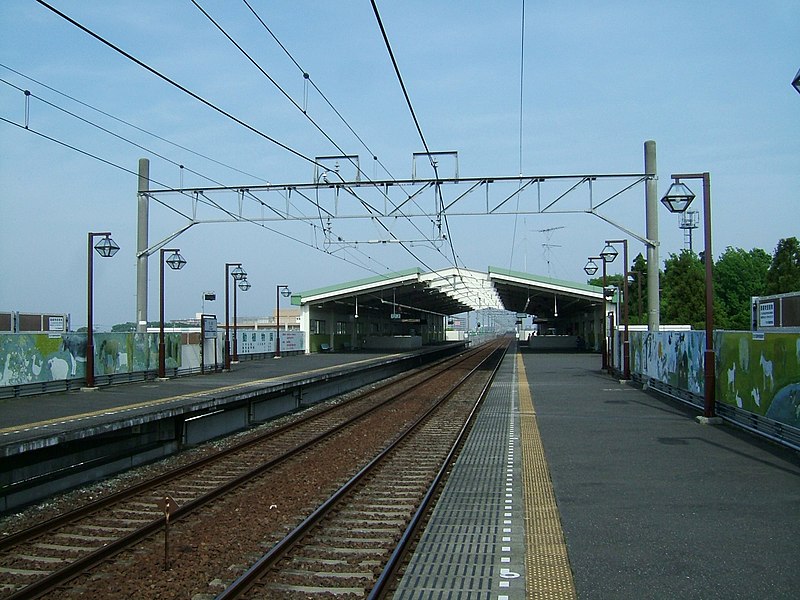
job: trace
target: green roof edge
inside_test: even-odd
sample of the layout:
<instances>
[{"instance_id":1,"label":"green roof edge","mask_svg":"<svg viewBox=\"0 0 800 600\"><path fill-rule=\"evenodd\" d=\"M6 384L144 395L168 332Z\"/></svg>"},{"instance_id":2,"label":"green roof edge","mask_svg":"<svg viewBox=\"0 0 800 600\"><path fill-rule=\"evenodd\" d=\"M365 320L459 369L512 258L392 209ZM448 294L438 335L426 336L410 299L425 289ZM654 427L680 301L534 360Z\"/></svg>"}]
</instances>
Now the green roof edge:
<instances>
[{"instance_id":1,"label":"green roof edge","mask_svg":"<svg viewBox=\"0 0 800 600\"><path fill-rule=\"evenodd\" d=\"M511 270L498 267L489 266L488 273L491 277L492 273L529 280L533 282L546 283L586 291L602 293L602 287L577 282L563 280L521 272Z\"/></svg>"},{"instance_id":2,"label":"green roof edge","mask_svg":"<svg viewBox=\"0 0 800 600\"><path fill-rule=\"evenodd\" d=\"M295 297L297 297L297 304L299 305L303 297L332 293L340 290L372 284L412 275L418 275L422 274L422 270L417 267L399 271L375 276L352 281L318 288L297 293L292 295L292 303L295 304Z\"/></svg>"}]
</instances>

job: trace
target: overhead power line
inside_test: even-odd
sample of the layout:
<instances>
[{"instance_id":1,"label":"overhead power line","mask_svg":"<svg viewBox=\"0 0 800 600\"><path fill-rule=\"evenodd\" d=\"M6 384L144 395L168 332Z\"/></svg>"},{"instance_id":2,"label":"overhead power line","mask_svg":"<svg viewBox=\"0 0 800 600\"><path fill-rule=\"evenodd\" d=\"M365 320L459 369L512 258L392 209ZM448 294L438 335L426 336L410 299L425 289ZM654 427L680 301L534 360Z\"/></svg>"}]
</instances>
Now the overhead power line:
<instances>
[{"instance_id":1,"label":"overhead power line","mask_svg":"<svg viewBox=\"0 0 800 600\"><path fill-rule=\"evenodd\" d=\"M327 254L337 259L377 274L381 273L362 264L338 255L290 235L248 218L239 217L222 207L217 203L198 196L197 201L222 211L238 220L248 222L280 236L310 248ZM0 121L11 125L107 165L132 175L138 178L138 172L129 169L93 153L38 131L28 126L20 124L0 116ZM155 197L151 196L156 202L185 219L192 221L192 217ZM366 257L387 270L391 269L387 266L381 264L372 257ZM166 185L150 177L149 181L163 187ZM308 223L313 229L318 228L314 223ZM185 196L188 192L182 192Z\"/></svg>"},{"instance_id":2,"label":"overhead power line","mask_svg":"<svg viewBox=\"0 0 800 600\"><path fill-rule=\"evenodd\" d=\"M52 6L43 0L35 0L46 8L97 40L149 72L222 115L261 137L300 158L312 164L318 164L315 160L290 147L256 128L194 92L140 60L124 50Z\"/></svg>"},{"instance_id":3,"label":"overhead power line","mask_svg":"<svg viewBox=\"0 0 800 600\"><path fill-rule=\"evenodd\" d=\"M439 179L438 168L426 141L420 124L410 98L393 51L375 0L371 0L371 4L389 56L399 83L419 136L430 161L434 172L435 178ZM436 188L436 192L439 197L442 216L445 222L445 226L447 234L447 240L452 252L453 260L453 266L458 269L458 259L455 251L445 209L440 187L437 183Z\"/></svg>"},{"instance_id":4,"label":"overhead power line","mask_svg":"<svg viewBox=\"0 0 800 600\"><path fill-rule=\"evenodd\" d=\"M209 161L223 167L263 182L267 181L263 177L257 176L220 161L184 146L114 115L66 93L35 79L4 64L0 63L0 67L4 68L13 73L44 88L53 92L91 110L129 127L205 160Z\"/></svg>"},{"instance_id":5,"label":"overhead power line","mask_svg":"<svg viewBox=\"0 0 800 600\"><path fill-rule=\"evenodd\" d=\"M381 161L377 155L367 144L317 85L309 73L299 63L292 54L280 40L256 11L247 0L243 0L243 2L263 27L283 51L300 72L305 80L309 83L342 122L367 151L372 158L380 165L390 178L395 179L395 177Z\"/></svg>"},{"instance_id":6,"label":"overhead power line","mask_svg":"<svg viewBox=\"0 0 800 600\"><path fill-rule=\"evenodd\" d=\"M171 78L134 56L51 5L43 0L35 0L41 5L95 39L152 74L215 111L261 137L307 162L325 168L315 160L294 149L251 125L187 88ZM432 270L426 263L397 238L391 230L376 217L378 224L412 256L427 269ZM352 191L345 187L350 193L364 204L364 200L360 198ZM450 244L452 249L452 239L449 239ZM452 253L455 259L455 252ZM368 205L364 206L369 209Z\"/></svg>"},{"instance_id":7,"label":"overhead power line","mask_svg":"<svg viewBox=\"0 0 800 600\"><path fill-rule=\"evenodd\" d=\"M520 39L520 60L519 83L519 174L522 175L523 171L523 124L524 106L523 102L524 86L524 59L525 37L525 0L522 0L521 28ZM518 214L515 214L509 265L509 269L513 268L514 249L516 244L516 240L518 220ZM516 202L518 210L522 188L520 188L517 193Z\"/></svg>"},{"instance_id":8,"label":"overhead power line","mask_svg":"<svg viewBox=\"0 0 800 600\"><path fill-rule=\"evenodd\" d=\"M301 112L304 116L341 154L344 159L348 160L365 179L369 181L369 176L362 171L360 167L332 137L315 121L304 107L300 106L262 66L225 30L220 23L216 20L195 0L191 0L192 4L226 37L248 61L258 69L263 76L267 78L294 107ZM344 188L355 198L371 213L377 213L376 209L349 187ZM250 5L245 2L250 10L278 43L283 50L288 54L285 47L270 30ZM435 247L434 241L426 236L402 211L398 210L399 214L405 217L430 244ZM378 221L381 227L397 241L399 241L393 233L379 219ZM420 264L426 265L421 259L408 248L403 246ZM295 65L302 69L294 58L289 55ZM390 198L382 191L385 198L391 202ZM308 80L307 72L303 71L304 77ZM323 231L330 231L323 226ZM318 204L318 212L322 210ZM363 143L360 137L356 136Z\"/></svg>"}]
</instances>

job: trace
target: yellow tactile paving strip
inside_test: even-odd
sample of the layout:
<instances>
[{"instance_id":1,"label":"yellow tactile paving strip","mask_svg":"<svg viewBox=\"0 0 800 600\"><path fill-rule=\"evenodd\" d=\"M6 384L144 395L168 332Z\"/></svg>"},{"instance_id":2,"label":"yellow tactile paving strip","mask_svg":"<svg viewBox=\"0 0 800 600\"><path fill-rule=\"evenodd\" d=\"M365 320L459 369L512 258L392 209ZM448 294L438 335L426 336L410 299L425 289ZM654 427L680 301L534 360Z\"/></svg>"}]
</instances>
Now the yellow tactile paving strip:
<instances>
[{"instance_id":1,"label":"yellow tactile paving strip","mask_svg":"<svg viewBox=\"0 0 800 600\"><path fill-rule=\"evenodd\" d=\"M533 599L573 599L577 597L560 518L538 427L532 398L521 354L517 356L517 368L523 465L522 469L526 518L526 581L527 597Z\"/></svg>"}]
</instances>

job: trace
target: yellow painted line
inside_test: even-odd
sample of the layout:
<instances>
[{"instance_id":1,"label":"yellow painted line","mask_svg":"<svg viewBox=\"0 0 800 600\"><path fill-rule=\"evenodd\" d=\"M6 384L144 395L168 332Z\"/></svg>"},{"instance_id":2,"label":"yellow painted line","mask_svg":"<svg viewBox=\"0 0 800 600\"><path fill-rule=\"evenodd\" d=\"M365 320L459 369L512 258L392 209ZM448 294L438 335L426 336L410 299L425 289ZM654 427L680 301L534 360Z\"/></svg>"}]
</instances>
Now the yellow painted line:
<instances>
[{"instance_id":1,"label":"yellow painted line","mask_svg":"<svg viewBox=\"0 0 800 600\"><path fill-rule=\"evenodd\" d=\"M517 354L518 385L523 465L522 471L526 514L526 579L527 599L573 599L577 597L559 513L539 431L533 402L521 354Z\"/></svg>"},{"instance_id":2,"label":"yellow painted line","mask_svg":"<svg viewBox=\"0 0 800 600\"><path fill-rule=\"evenodd\" d=\"M185 394L179 395L105 409L30 423L0 429L0 435L7 435L13 433L27 432L48 427L54 425L72 423L100 416L114 415L142 408L161 405L181 400L198 399L204 397L269 383L284 379L292 374L262 379ZM331 370L344 365L332 366L302 372L311 375ZM352 365L369 362L375 359L365 359L345 364Z\"/></svg>"}]
</instances>

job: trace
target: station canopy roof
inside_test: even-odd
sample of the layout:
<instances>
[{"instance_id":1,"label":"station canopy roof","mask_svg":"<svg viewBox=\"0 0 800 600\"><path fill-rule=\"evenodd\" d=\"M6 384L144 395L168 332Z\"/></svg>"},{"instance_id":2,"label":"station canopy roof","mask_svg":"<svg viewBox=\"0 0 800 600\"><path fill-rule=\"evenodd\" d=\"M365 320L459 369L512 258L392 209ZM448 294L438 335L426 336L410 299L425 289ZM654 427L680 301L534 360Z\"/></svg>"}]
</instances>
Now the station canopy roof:
<instances>
[{"instance_id":1,"label":"station canopy roof","mask_svg":"<svg viewBox=\"0 0 800 600\"><path fill-rule=\"evenodd\" d=\"M563 281L489 266L488 272L452 268L431 272L423 272L419 267L373 277L293 294L292 299L294 305L317 305L321 307L329 303L353 305L358 297L359 308L374 305L393 305L403 308L450 316L470 311L490 308L540 316L555 315L565 316L574 311L586 310L601 303L603 297L602 288L585 284Z\"/></svg>"}]
</instances>

